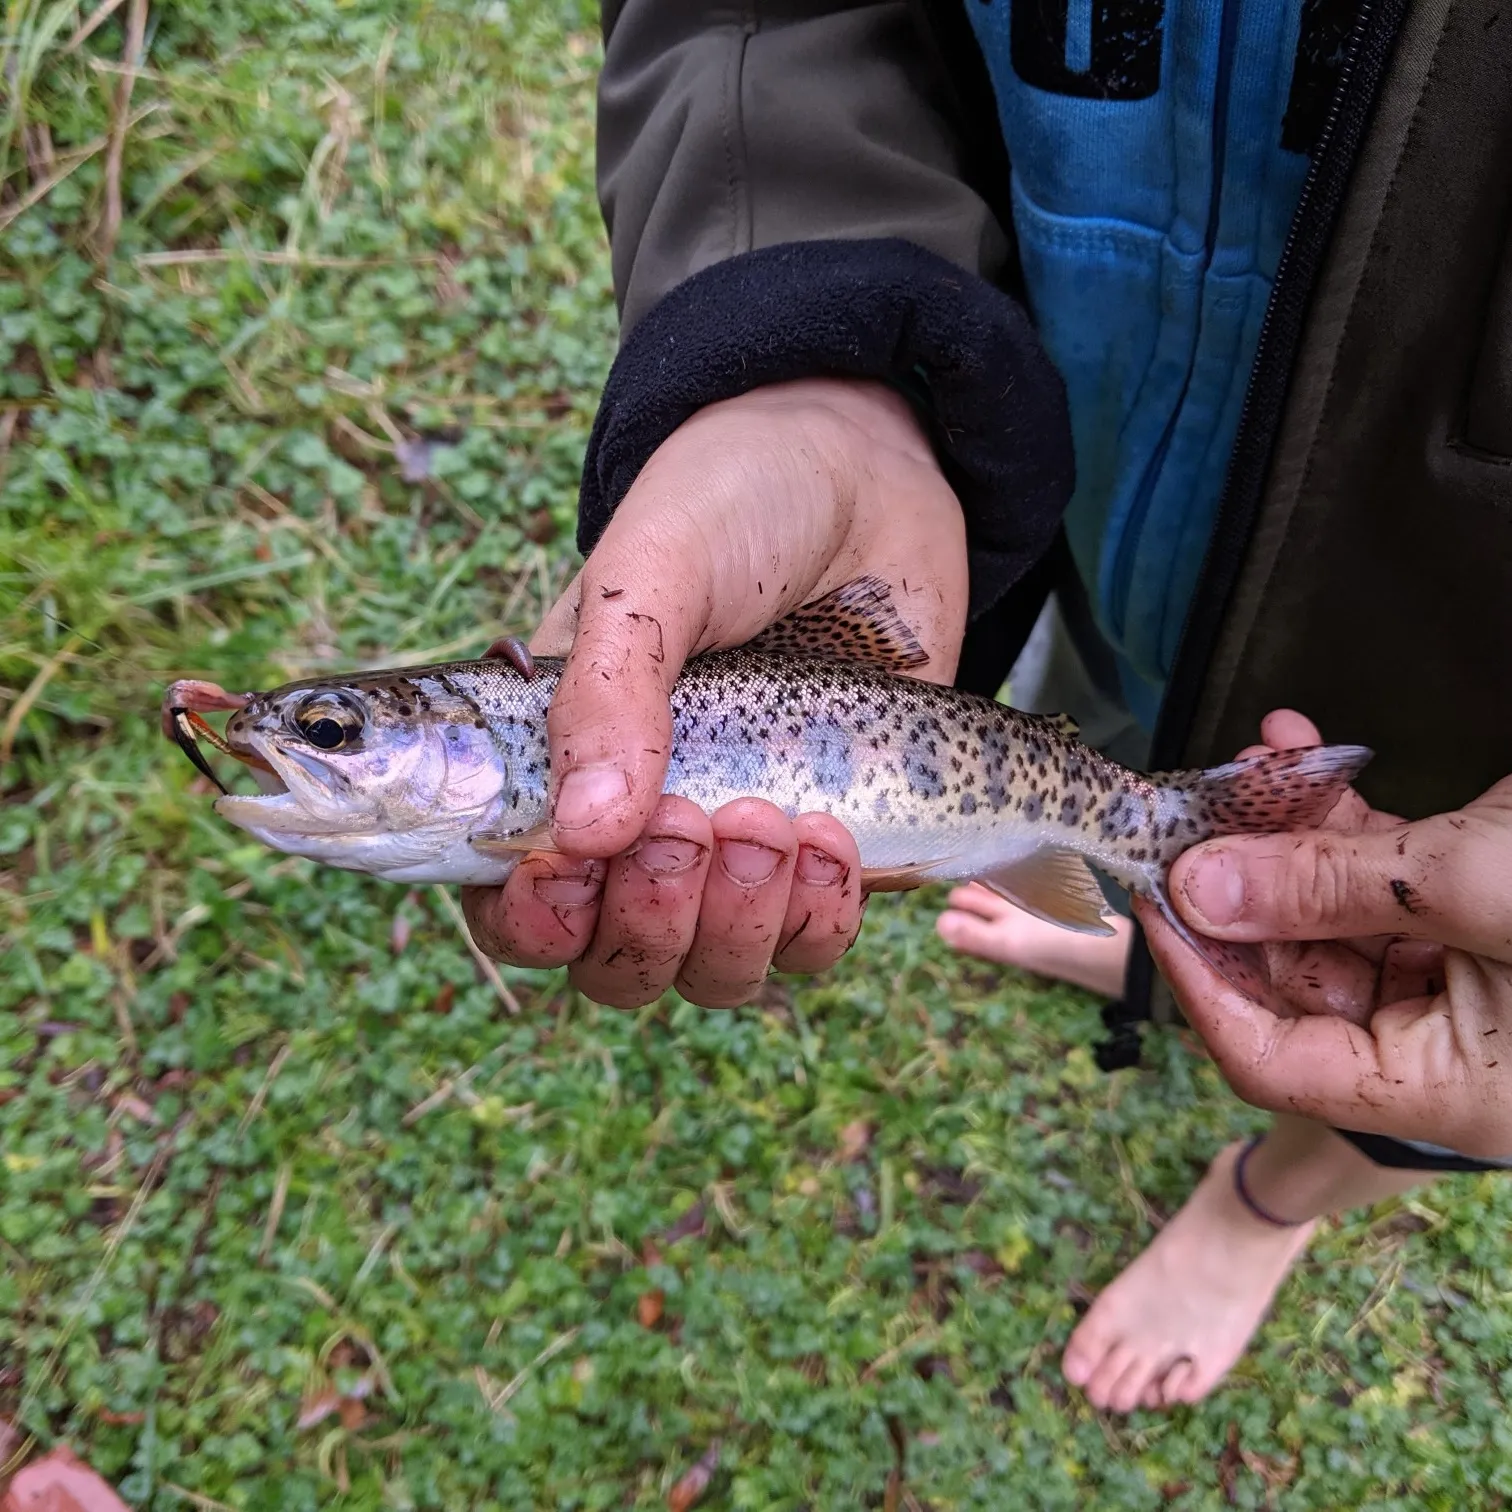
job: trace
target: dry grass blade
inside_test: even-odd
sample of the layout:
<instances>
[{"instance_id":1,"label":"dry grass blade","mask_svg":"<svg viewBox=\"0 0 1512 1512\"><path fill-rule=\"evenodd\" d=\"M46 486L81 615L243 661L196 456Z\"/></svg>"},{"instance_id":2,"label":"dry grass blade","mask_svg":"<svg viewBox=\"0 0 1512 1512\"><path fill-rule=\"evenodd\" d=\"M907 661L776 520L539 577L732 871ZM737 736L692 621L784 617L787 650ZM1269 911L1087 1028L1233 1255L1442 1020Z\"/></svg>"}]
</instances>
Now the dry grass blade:
<instances>
[{"instance_id":1,"label":"dry grass blade","mask_svg":"<svg viewBox=\"0 0 1512 1512\"><path fill-rule=\"evenodd\" d=\"M142 269L242 262L284 267L357 270L401 266L429 265L439 260L436 254L414 254L406 256L374 257L317 255L285 250L263 250L248 248L212 248L171 250L139 254L132 261Z\"/></svg>"},{"instance_id":2,"label":"dry grass blade","mask_svg":"<svg viewBox=\"0 0 1512 1512\"><path fill-rule=\"evenodd\" d=\"M259 1264L267 1262L283 1214L292 1177L292 1164L286 1161L280 1166L258 1253Z\"/></svg>"},{"instance_id":3,"label":"dry grass blade","mask_svg":"<svg viewBox=\"0 0 1512 1512\"><path fill-rule=\"evenodd\" d=\"M135 80L135 70L142 60L148 15L148 0L130 0L123 60L127 70L117 85L105 174L105 203L98 241L99 260L104 264L112 255L122 222L121 175L125 144L130 122L129 107Z\"/></svg>"},{"instance_id":4,"label":"dry grass blade","mask_svg":"<svg viewBox=\"0 0 1512 1512\"><path fill-rule=\"evenodd\" d=\"M450 1098L456 1087L456 1081L451 1078L444 1078L435 1090L407 1111L401 1119L402 1126L407 1128L412 1126L428 1113L441 1106Z\"/></svg>"},{"instance_id":5,"label":"dry grass blade","mask_svg":"<svg viewBox=\"0 0 1512 1512\"><path fill-rule=\"evenodd\" d=\"M497 1412L513 1398L528 1380L532 1373L566 1349L577 1337L581 1327L575 1327L560 1335L543 1348L531 1362L524 1367L496 1393L487 1397L490 1410Z\"/></svg>"},{"instance_id":6,"label":"dry grass blade","mask_svg":"<svg viewBox=\"0 0 1512 1512\"><path fill-rule=\"evenodd\" d=\"M161 1481L160 1487L205 1512L237 1512L230 1505L168 1481Z\"/></svg>"},{"instance_id":7,"label":"dry grass blade","mask_svg":"<svg viewBox=\"0 0 1512 1512\"><path fill-rule=\"evenodd\" d=\"M65 156L60 165L47 177L33 186L27 194L0 212L0 231L4 230L21 215L33 207L86 162L108 146L108 138L102 137Z\"/></svg>"},{"instance_id":8,"label":"dry grass blade","mask_svg":"<svg viewBox=\"0 0 1512 1512\"><path fill-rule=\"evenodd\" d=\"M859 1380L863 1383L869 1382L879 1376L900 1359L932 1338L938 1331L937 1326L931 1323L921 1327L899 1344L886 1350L874 1360L860 1373Z\"/></svg>"},{"instance_id":9,"label":"dry grass blade","mask_svg":"<svg viewBox=\"0 0 1512 1512\"><path fill-rule=\"evenodd\" d=\"M238 1139L244 1135L263 1107L271 1087L289 1056L292 1048L289 1042L285 1042L276 1053L268 1068L264 1078L238 1125L237 1132Z\"/></svg>"},{"instance_id":10,"label":"dry grass blade","mask_svg":"<svg viewBox=\"0 0 1512 1512\"><path fill-rule=\"evenodd\" d=\"M64 55L70 55L76 52L82 45L122 4L124 0L104 0L77 29L62 50Z\"/></svg>"},{"instance_id":11,"label":"dry grass blade","mask_svg":"<svg viewBox=\"0 0 1512 1512\"><path fill-rule=\"evenodd\" d=\"M84 642L76 635L70 637L59 650L41 667L10 710L0 731L0 764L8 763L21 724L48 684L75 649Z\"/></svg>"},{"instance_id":12,"label":"dry grass blade","mask_svg":"<svg viewBox=\"0 0 1512 1512\"><path fill-rule=\"evenodd\" d=\"M494 962L482 952L474 940L461 909L444 886L437 884L433 889L462 934L472 956L502 1002L507 1012L513 1016L519 1016L522 1011L519 1002L504 982Z\"/></svg>"}]
</instances>

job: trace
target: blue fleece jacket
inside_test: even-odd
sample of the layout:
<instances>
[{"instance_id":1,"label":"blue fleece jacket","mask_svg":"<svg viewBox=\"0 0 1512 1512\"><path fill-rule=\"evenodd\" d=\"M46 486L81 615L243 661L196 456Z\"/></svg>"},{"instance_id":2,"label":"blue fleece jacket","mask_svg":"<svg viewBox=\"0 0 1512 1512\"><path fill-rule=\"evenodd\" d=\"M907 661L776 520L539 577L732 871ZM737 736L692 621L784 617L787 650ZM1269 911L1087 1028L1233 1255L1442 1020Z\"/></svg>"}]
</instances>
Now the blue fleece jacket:
<instances>
[{"instance_id":1,"label":"blue fleece jacket","mask_svg":"<svg viewBox=\"0 0 1512 1512\"><path fill-rule=\"evenodd\" d=\"M1212 529L1269 295L1354 12L1351 0L965 0L991 76L1013 172L1014 215L1032 314L1068 389L1078 482L1066 521L1071 547L1106 636L1117 652L1130 709L1148 728L1153 725Z\"/></svg>"}]
</instances>

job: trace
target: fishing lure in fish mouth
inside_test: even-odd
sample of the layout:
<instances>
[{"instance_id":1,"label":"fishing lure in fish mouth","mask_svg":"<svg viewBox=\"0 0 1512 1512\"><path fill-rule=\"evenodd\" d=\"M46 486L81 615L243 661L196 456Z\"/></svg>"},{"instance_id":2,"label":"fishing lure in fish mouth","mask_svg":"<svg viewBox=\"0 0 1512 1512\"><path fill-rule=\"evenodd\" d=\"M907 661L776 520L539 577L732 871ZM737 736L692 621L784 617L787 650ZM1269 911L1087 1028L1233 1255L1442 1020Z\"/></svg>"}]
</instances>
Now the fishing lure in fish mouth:
<instances>
[{"instance_id":1,"label":"fishing lure in fish mouth","mask_svg":"<svg viewBox=\"0 0 1512 1512\"><path fill-rule=\"evenodd\" d=\"M790 815L824 811L843 822L857 840L867 890L897 890L935 881L978 879L1033 915L1077 931L1108 933L1104 895L1089 866L1156 905L1188 943L1235 986L1260 997L1268 986L1263 951L1194 937L1170 904L1165 877L1180 852L1215 835L1313 828L1322 821L1372 754L1361 746L1328 746L1277 752L1203 770L1145 775L1120 766L1081 742L1070 719L1039 716L910 676L928 657L896 612L886 583L863 577L806 606L742 649L706 653L689 661L672 689L673 737L664 789L711 812L736 798L758 794ZM216 812L277 850L404 883L501 884L530 850L551 850L546 714L563 666L507 639L480 660L303 680L264 693L230 694L210 683L176 682L164 700L164 731L213 779L197 738L252 767L264 792L256 797L221 791ZM222 738L199 716L214 709L230 712Z\"/></svg>"}]
</instances>

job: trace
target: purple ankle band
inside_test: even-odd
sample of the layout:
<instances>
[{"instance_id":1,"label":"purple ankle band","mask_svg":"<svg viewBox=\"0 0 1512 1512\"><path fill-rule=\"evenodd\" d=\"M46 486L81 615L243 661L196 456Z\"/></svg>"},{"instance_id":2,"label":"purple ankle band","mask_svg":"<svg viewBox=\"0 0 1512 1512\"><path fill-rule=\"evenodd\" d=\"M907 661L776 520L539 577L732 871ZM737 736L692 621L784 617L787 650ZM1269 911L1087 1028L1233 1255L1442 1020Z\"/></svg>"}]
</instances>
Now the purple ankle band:
<instances>
[{"instance_id":1,"label":"purple ankle band","mask_svg":"<svg viewBox=\"0 0 1512 1512\"><path fill-rule=\"evenodd\" d=\"M1258 1202L1249 1191L1246 1179L1246 1168L1250 1157L1262 1142L1265 1136L1261 1135L1250 1140L1239 1154L1234 1167L1234 1185L1237 1196L1249 1212L1258 1219L1270 1225L1280 1228L1291 1228L1300 1226L1306 1220L1287 1220L1271 1212Z\"/></svg>"}]
</instances>

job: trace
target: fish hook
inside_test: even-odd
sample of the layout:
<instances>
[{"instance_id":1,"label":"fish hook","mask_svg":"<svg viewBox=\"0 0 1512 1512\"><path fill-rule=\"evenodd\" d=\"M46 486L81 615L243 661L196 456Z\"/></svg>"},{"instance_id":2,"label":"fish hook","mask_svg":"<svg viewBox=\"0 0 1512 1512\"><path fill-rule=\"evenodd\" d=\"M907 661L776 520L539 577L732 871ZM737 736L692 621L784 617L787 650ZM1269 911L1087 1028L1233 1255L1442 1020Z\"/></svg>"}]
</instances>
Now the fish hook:
<instances>
[{"instance_id":1,"label":"fish hook","mask_svg":"<svg viewBox=\"0 0 1512 1512\"><path fill-rule=\"evenodd\" d=\"M168 711L173 737L176 743L197 769L214 784L221 794L228 795L229 791L220 780L199 748L197 732L209 729L196 714L182 706L172 706Z\"/></svg>"}]
</instances>

